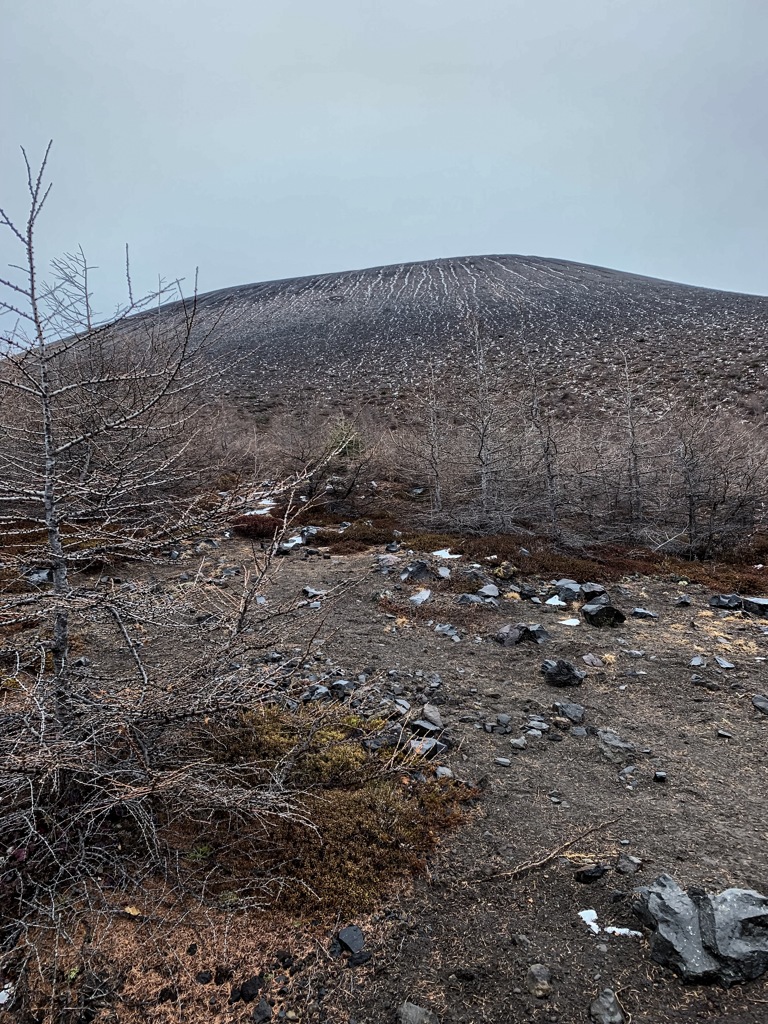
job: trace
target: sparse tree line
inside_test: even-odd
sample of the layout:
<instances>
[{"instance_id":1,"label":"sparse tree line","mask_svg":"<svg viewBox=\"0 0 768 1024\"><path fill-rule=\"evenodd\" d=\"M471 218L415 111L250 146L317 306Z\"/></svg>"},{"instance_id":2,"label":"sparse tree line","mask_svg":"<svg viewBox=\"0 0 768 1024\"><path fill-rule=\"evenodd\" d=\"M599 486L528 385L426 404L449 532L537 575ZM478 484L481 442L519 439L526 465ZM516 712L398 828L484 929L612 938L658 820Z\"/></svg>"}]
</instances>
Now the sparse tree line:
<instances>
[{"instance_id":1,"label":"sparse tree line","mask_svg":"<svg viewBox=\"0 0 768 1024\"><path fill-rule=\"evenodd\" d=\"M768 430L765 422L695 407L686 399L662 401L647 384L648 378L622 373L602 409L564 410L552 397L568 383L540 380L534 366L523 359L505 357L486 348L475 325L468 324L475 359L460 368L425 367L421 382L400 396L396 411L369 404L344 419L318 407L311 416L284 411L259 438L265 454L279 462L289 435L302 460L310 461L313 445L319 454L342 421L357 434L355 448L348 452L330 495L369 494L371 479L390 480L404 491L424 489L409 511L432 529L480 532L525 531L570 544L627 543L697 559L741 557L768 532Z\"/></svg>"}]
</instances>

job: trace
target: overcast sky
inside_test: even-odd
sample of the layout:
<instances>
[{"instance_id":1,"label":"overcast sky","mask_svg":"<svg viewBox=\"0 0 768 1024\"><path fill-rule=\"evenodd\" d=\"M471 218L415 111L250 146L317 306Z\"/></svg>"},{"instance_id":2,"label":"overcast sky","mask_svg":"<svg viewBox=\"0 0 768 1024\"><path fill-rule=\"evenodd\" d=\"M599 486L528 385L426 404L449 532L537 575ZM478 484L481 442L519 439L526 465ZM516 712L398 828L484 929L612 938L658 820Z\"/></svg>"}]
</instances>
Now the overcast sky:
<instances>
[{"instance_id":1,"label":"overcast sky","mask_svg":"<svg viewBox=\"0 0 768 1024\"><path fill-rule=\"evenodd\" d=\"M123 245L130 242L138 283L149 284L155 274L189 277L199 263L203 291L253 281L452 255L518 253L557 257L725 289L768 293L768 0L182 0L0 0L0 197L19 210L21 171L17 143L38 156L51 136L54 189L40 235L46 258L81 244L101 271L98 283L104 303L116 299Z\"/></svg>"}]
</instances>

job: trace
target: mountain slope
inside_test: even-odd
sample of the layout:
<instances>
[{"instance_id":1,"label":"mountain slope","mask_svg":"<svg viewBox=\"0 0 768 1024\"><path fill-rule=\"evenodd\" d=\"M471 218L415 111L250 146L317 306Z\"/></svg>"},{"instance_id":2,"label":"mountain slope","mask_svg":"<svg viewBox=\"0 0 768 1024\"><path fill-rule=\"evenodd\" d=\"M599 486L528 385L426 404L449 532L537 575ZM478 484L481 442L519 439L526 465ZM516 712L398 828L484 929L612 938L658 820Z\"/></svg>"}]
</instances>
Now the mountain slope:
<instances>
[{"instance_id":1,"label":"mountain slope","mask_svg":"<svg viewBox=\"0 0 768 1024\"><path fill-rule=\"evenodd\" d=\"M768 322L768 298L699 288L565 261L515 255L489 255L436 260L240 286L200 296L201 319L210 326L215 320L217 345L224 351L245 357L237 370L240 384L276 388L334 381L395 389L404 376L416 376L427 357L439 361L471 350L472 324L477 324L481 337L512 355L526 351L536 364L592 392L608 384L627 358L635 372L646 370L658 385L679 390L704 387L720 405L746 401L768 384L764 369Z\"/></svg>"}]
</instances>

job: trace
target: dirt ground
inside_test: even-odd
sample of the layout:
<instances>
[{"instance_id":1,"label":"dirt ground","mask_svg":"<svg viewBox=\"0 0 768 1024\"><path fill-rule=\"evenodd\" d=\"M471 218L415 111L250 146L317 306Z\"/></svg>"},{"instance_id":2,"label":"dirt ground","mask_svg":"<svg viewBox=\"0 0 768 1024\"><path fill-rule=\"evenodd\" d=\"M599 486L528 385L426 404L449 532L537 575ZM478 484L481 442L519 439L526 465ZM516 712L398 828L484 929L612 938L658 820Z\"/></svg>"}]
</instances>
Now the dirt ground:
<instances>
[{"instance_id":1,"label":"dirt ground","mask_svg":"<svg viewBox=\"0 0 768 1024\"><path fill-rule=\"evenodd\" d=\"M405 734L425 703L437 706L445 726L440 738L447 749L424 765L427 773L442 765L480 791L459 827L443 835L422 876L384 889L375 911L330 919L315 912L309 893L304 914L186 915L173 926L173 999L166 994L169 948L141 953L136 922L124 918L115 924L116 942L135 956L117 1003L108 1001L96 1021L139 1020L128 1007L143 1003L147 1021L254 1020L263 1001L229 1002L233 984L259 972L270 979L264 991L273 1019L342 1024L387 1024L405 999L431 1010L442 1024L567 1024L588 1019L588 1004L605 988L613 988L631 1024L705 1021L752 1024L768 1022L767 979L732 988L687 985L651 961L648 938L593 934L577 914L593 908L601 925L641 929L631 909L633 890L667 872L683 885L718 891L733 885L768 892L767 719L752 707L752 695L768 692L768 620L710 608L711 591L676 576L630 577L609 583L609 592L629 617L620 628L593 628L573 609L556 609L512 597L512 584L492 575L499 562L487 561L472 570L470 562L399 550L384 573L381 546L356 554L311 555L298 547L285 558L267 600L274 605L297 599L305 586L328 593L287 616L293 646L317 636L325 671L353 681L362 673L389 708L394 697L410 702ZM547 644L504 647L493 640L501 625L540 622L552 636ZM587 674L581 686L559 690L546 683L539 667L544 659L567 659ZM370 960L352 969L333 936L348 922L361 927ZM206 571L241 565L249 558L249 544L235 537L221 541ZM398 573L417 557L450 570L451 578L402 583ZM609 727L637 751L616 763L602 753L595 731ZM544 963L554 975L550 997L536 999L525 986L528 968ZM585 707L584 735L575 735L552 707L556 701L575 701ZM459 592L475 593L487 578L503 592L495 604L458 605ZM542 717L551 728L518 751L509 744L525 732L530 718ZM201 561L191 553L159 576L166 587ZM533 587L543 601L552 593L551 580L520 573L513 580ZM574 876L592 862L609 868L600 879L585 885ZM640 860L635 874L615 870L621 854ZM459 643L434 629L447 622L457 627ZM425 586L433 593L419 608L409 599ZM628 615L637 605L658 613L655 620ZM689 667L696 655L706 658L707 668ZM582 660L591 653L603 663L593 667ZM718 655L735 667L716 667ZM685 594L691 605L675 604Z\"/></svg>"},{"instance_id":2,"label":"dirt ground","mask_svg":"<svg viewBox=\"0 0 768 1024\"><path fill-rule=\"evenodd\" d=\"M354 970L331 958L325 965L322 1006L303 1010L302 1017L363 1024L395 1021L397 1007L406 999L432 1010L444 1024L582 1021L599 991L613 987L632 1024L710 1020L743 1024L768 1021L768 987L764 979L727 991L709 986L687 986L650 960L648 939L591 934L577 912L596 909L599 924L640 928L631 911L633 889L667 871L681 883L719 891L732 885L768 891L766 788L768 720L752 707L751 696L768 690L768 621L709 608L710 591L676 577L626 578L608 589L627 614L638 605L658 613L658 619L629 618L617 629L562 625L572 612L508 598L468 609L456 604L457 591L476 592L482 580L460 581L468 560L430 560L451 568L452 580L406 584L398 572L417 555L399 551L398 564L385 576L377 566L382 547L359 555L305 558L299 549L285 560L277 591L287 599L307 586L330 591L346 582L348 589L295 613L296 630L326 636L322 649L347 678L363 672L380 681L382 692L409 700L416 719L425 700L439 707L448 750L437 759L456 776L479 786L483 795L461 828L445 837L426 874L404 890L385 892L376 914L356 918L373 959ZM533 714L552 722L554 701L574 700L586 707L583 738L555 726L518 752L509 747ZM545 645L501 646L491 639L501 625L523 621L543 623L553 639ZM543 658L566 658L587 673L579 688L554 689L539 672ZM618 765L600 752L594 728L610 728L638 749ZM534 962L549 966L555 979L549 999L536 999L526 990L526 971ZM589 885L575 880L576 869L592 861L611 869ZM620 853L642 861L636 874L621 874L613 868ZM546 597L552 591L548 580L516 577ZM461 642L435 632L436 623L456 624ZM418 609L408 599L425 585L433 595ZM500 715L510 715L508 731L486 731ZM706 658L708 668L688 667L696 654ZM735 665L731 670L714 666L716 654ZM238 540L221 556L236 561ZM604 666L589 667L582 658L596 655ZM623 778L619 771L630 762L636 769ZM519 868L551 857L543 867ZM666 782L654 781L655 771L666 772ZM685 593L691 606L674 603ZM490 561L476 575L492 573ZM695 671L706 685L690 681Z\"/></svg>"}]
</instances>

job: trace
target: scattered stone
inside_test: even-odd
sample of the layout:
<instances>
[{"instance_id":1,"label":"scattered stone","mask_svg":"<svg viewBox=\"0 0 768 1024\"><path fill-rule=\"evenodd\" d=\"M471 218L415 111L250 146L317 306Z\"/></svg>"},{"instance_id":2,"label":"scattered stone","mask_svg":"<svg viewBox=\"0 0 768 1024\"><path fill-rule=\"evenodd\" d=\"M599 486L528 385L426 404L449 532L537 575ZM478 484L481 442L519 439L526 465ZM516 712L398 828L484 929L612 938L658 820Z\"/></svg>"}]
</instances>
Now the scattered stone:
<instances>
[{"instance_id":1,"label":"scattered stone","mask_svg":"<svg viewBox=\"0 0 768 1024\"><path fill-rule=\"evenodd\" d=\"M654 772L654 781L659 784L666 784L668 776L665 771L658 770Z\"/></svg>"},{"instance_id":2,"label":"scattered stone","mask_svg":"<svg viewBox=\"0 0 768 1024\"><path fill-rule=\"evenodd\" d=\"M616 872L623 875L629 875L637 873L643 865L641 859L625 853L621 853L617 859L615 866Z\"/></svg>"},{"instance_id":3,"label":"scattered stone","mask_svg":"<svg viewBox=\"0 0 768 1024\"><path fill-rule=\"evenodd\" d=\"M525 750L527 747L527 742L525 737L517 737L519 738L514 738L509 741L511 747L515 750Z\"/></svg>"},{"instance_id":4,"label":"scattered stone","mask_svg":"<svg viewBox=\"0 0 768 1024\"><path fill-rule=\"evenodd\" d=\"M438 576L442 579L451 579L451 572L449 568L444 566L442 566L437 569Z\"/></svg>"},{"instance_id":5,"label":"scattered stone","mask_svg":"<svg viewBox=\"0 0 768 1024\"><path fill-rule=\"evenodd\" d=\"M553 709L557 712L562 715L575 724L579 724L583 722L585 717L586 711L582 705L570 702L554 702Z\"/></svg>"},{"instance_id":6,"label":"scattered stone","mask_svg":"<svg viewBox=\"0 0 768 1024\"><path fill-rule=\"evenodd\" d=\"M638 890L634 911L653 932L651 939L651 956L657 962L672 969L685 980L694 982L717 981L725 987L758 978L768 970L768 898L752 890L731 888L717 895L708 894L700 889L683 890L674 879L663 874L651 885Z\"/></svg>"},{"instance_id":7,"label":"scattered stone","mask_svg":"<svg viewBox=\"0 0 768 1024\"><path fill-rule=\"evenodd\" d=\"M519 623L513 626L507 624L495 635L495 641L505 646L511 646L523 642L529 642L541 644L551 639L550 635L541 624L531 624Z\"/></svg>"},{"instance_id":8,"label":"scattered stone","mask_svg":"<svg viewBox=\"0 0 768 1024\"><path fill-rule=\"evenodd\" d=\"M560 659L558 660L546 660L541 667L541 671L545 678L546 682L555 687L571 687L581 685L585 677L585 673L577 669L569 662Z\"/></svg>"},{"instance_id":9,"label":"scattered stone","mask_svg":"<svg viewBox=\"0 0 768 1024\"><path fill-rule=\"evenodd\" d=\"M408 599L414 606L419 606L425 603L431 596L431 590L427 589L422 589Z\"/></svg>"},{"instance_id":10,"label":"scattered stone","mask_svg":"<svg viewBox=\"0 0 768 1024\"><path fill-rule=\"evenodd\" d=\"M573 878L578 882L584 884L589 884L602 878L609 870L607 866L598 863L586 866L576 871Z\"/></svg>"},{"instance_id":11,"label":"scattered stone","mask_svg":"<svg viewBox=\"0 0 768 1024\"><path fill-rule=\"evenodd\" d=\"M351 925L342 929L338 934L338 939L342 946L349 952L354 954L362 950L365 944L365 939L361 929L355 925Z\"/></svg>"},{"instance_id":12,"label":"scattered stone","mask_svg":"<svg viewBox=\"0 0 768 1024\"><path fill-rule=\"evenodd\" d=\"M441 624L438 623L435 627L434 631L439 634L449 637L453 642L460 642L461 638L456 627L449 623Z\"/></svg>"},{"instance_id":13,"label":"scattered stone","mask_svg":"<svg viewBox=\"0 0 768 1024\"><path fill-rule=\"evenodd\" d=\"M632 617L643 619L658 619L658 614L641 607L635 607L632 612Z\"/></svg>"},{"instance_id":14,"label":"scattered stone","mask_svg":"<svg viewBox=\"0 0 768 1024\"><path fill-rule=\"evenodd\" d=\"M626 616L617 608L610 604L602 604L595 600L582 607L581 611L584 617L589 624L599 628L606 626L613 627L620 625L626 620Z\"/></svg>"},{"instance_id":15,"label":"scattered stone","mask_svg":"<svg viewBox=\"0 0 768 1024\"><path fill-rule=\"evenodd\" d=\"M580 584L573 580L565 579L560 579L555 584L558 595L561 601L567 604L573 603L581 599L583 595L583 590Z\"/></svg>"},{"instance_id":16,"label":"scattered stone","mask_svg":"<svg viewBox=\"0 0 768 1024\"><path fill-rule=\"evenodd\" d=\"M705 658L701 656L697 655L692 658L689 664L689 667L696 668L707 668L707 662Z\"/></svg>"},{"instance_id":17,"label":"scattered stone","mask_svg":"<svg viewBox=\"0 0 768 1024\"><path fill-rule=\"evenodd\" d=\"M614 762L620 762L630 757L635 754L636 750L634 745L621 739L617 733L609 729L602 729L597 732L599 746L602 753L610 760Z\"/></svg>"},{"instance_id":18,"label":"scattered stone","mask_svg":"<svg viewBox=\"0 0 768 1024\"><path fill-rule=\"evenodd\" d=\"M449 767L445 766L441 766L437 768L435 773L437 778L446 779L453 778L453 772Z\"/></svg>"},{"instance_id":19,"label":"scattered stone","mask_svg":"<svg viewBox=\"0 0 768 1024\"><path fill-rule=\"evenodd\" d=\"M265 998L262 998L254 1010L252 1017L252 1020L258 1024L264 1024L272 1019L273 1013L272 1008L269 1003Z\"/></svg>"},{"instance_id":20,"label":"scattered stone","mask_svg":"<svg viewBox=\"0 0 768 1024\"><path fill-rule=\"evenodd\" d=\"M494 759L494 763L500 766L509 767L512 763L510 759L502 757L497 757Z\"/></svg>"},{"instance_id":21,"label":"scattered stone","mask_svg":"<svg viewBox=\"0 0 768 1024\"><path fill-rule=\"evenodd\" d=\"M614 991L606 987L590 1005L589 1010L590 1019L597 1024L625 1024L626 1019Z\"/></svg>"},{"instance_id":22,"label":"scattered stone","mask_svg":"<svg viewBox=\"0 0 768 1024\"><path fill-rule=\"evenodd\" d=\"M316 598L323 597L327 595L327 591L323 590L318 590L309 586L305 586L302 591L305 596L309 598Z\"/></svg>"},{"instance_id":23,"label":"scattered stone","mask_svg":"<svg viewBox=\"0 0 768 1024\"><path fill-rule=\"evenodd\" d=\"M734 669L735 665L726 659L720 656L715 656L714 661L721 669L726 670Z\"/></svg>"},{"instance_id":24,"label":"scattered stone","mask_svg":"<svg viewBox=\"0 0 768 1024\"><path fill-rule=\"evenodd\" d=\"M589 653L581 657L584 663L591 667L600 668L604 667L604 662L598 657L591 653Z\"/></svg>"},{"instance_id":25,"label":"scattered stone","mask_svg":"<svg viewBox=\"0 0 768 1024\"><path fill-rule=\"evenodd\" d=\"M429 578L432 574L429 564L423 560L416 560L407 566L400 575L400 579L405 582L415 582Z\"/></svg>"},{"instance_id":26,"label":"scattered stone","mask_svg":"<svg viewBox=\"0 0 768 1024\"><path fill-rule=\"evenodd\" d=\"M588 734L586 728L579 726L574 726L570 731L570 735L575 738L585 738Z\"/></svg>"},{"instance_id":27,"label":"scattered stone","mask_svg":"<svg viewBox=\"0 0 768 1024\"><path fill-rule=\"evenodd\" d=\"M422 711L422 719L432 724L438 729L442 730L444 726L443 720L439 710L434 704L424 704Z\"/></svg>"},{"instance_id":28,"label":"scattered stone","mask_svg":"<svg viewBox=\"0 0 768 1024\"><path fill-rule=\"evenodd\" d=\"M768 696L759 694L753 696L752 701L753 706L760 712L765 715L768 715Z\"/></svg>"},{"instance_id":29,"label":"scattered stone","mask_svg":"<svg viewBox=\"0 0 768 1024\"><path fill-rule=\"evenodd\" d=\"M734 734L723 729L718 729L716 734L719 738L730 739L734 739Z\"/></svg>"},{"instance_id":30,"label":"scattered stone","mask_svg":"<svg viewBox=\"0 0 768 1024\"><path fill-rule=\"evenodd\" d=\"M740 595L736 594L730 594L726 595L715 595L708 600L711 607L731 610L740 610L742 607L742 599Z\"/></svg>"},{"instance_id":31,"label":"scattered stone","mask_svg":"<svg viewBox=\"0 0 768 1024\"><path fill-rule=\"evenodd\" d=\"M440 727L436 726L433 722L423 719L419 719L410 723L412 729L422 735L429 736L440 732Z\"/></svg>"},{"instance_id":32,"label":"scattered stone","mask_svg":"<svg viewBox=\"0 0 768 1024\"><path fill-rule=\"evenodd\" d=\"M257 998L264 987L264 979L263 975L256 975L245 981L240 987L240 998L245 1002L252 1002Z\"/></svg>"},{"instance_id":33,"label":"scattered stone","mask_svg":"<svg viewBox=\"0 0 768 1024\"><path fill-rule=\"evenodd\" d=\"M594 602L596 599L606 594L606 589L602 585L592 582L588 582L581 585L581 592L586 603Z\"/></svg>"},{"instance_id":34,"label":"scattered stone","mask_svg":"<svg viewBox=\"0 0 768 1024\"><path fill-rule=\"evenodd\" d=\"M535 998L540 999L548 998L552 991L552 975L550 970L544 964L534 964L529 967L526 978L526 985L529 991Z\"/></svg>"},{"instance_id":35,"label":"scattered stone","mask_svg":"<svg viewBox=\"0 0 768 1024\"><path fill-rule=\"evenodd\" d=\"M689 607L691 604L691 600L689 596L685 595L681 595L674 602L675 606L680 607Z\"/></svg>"},{"instance_id":36,"label":"scattered stone","mask_svg":"<svg viewBox=\"0 0 768 1024\"><path fill-rule=\"evenodd\" d=\"M418 1005L406 1001L398 1008L397 1015L398 1024L439 1024L438 1018L430 1011Z\"/></svg>"},{"instance_id":37,"label":"scattered stone","mask_svg":"<svg viewBox=\"0 0 768 1024\"><path fill-rule=\"evenodd\" d=\"M428 757L445 753L448 748L446 744L430 737L422 737L424 738L410 740L408 746L410 753L422 757Z\"/></svg>"},{"instance_id":38,"label":"scattered stone","mask_svg":"<svg viewBox=\"0 0 768 1024\"><path fill-rule=\"evenodd\" d=\"M768 617L768 598L750 597L745 596L742 600L744 610L756 615L763 617Z\"/></svg>"},{"instance_id":39,"label":"scattered stone","mask_svg":"<svg viewBox=\"0 0 768 1024\"><path fill-rule=\"evenodd\" d=\"M483 598L477 595L466 593L462 593L456 598L456 603L461 605L474 604L483 604Z\"/></svg>"},{"instance_id":40,"label":"scattered stone","mask_svg":"<svg viewBox=\"0 0 768 1024\"><path fill-rule=\"evenodd\" d=\"M487 584L480 588L478 592L479 595L484 598L498 598L500 594L499 588L494 584Z\"/></svg>"}]
</instances>

